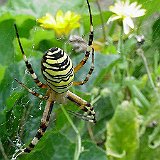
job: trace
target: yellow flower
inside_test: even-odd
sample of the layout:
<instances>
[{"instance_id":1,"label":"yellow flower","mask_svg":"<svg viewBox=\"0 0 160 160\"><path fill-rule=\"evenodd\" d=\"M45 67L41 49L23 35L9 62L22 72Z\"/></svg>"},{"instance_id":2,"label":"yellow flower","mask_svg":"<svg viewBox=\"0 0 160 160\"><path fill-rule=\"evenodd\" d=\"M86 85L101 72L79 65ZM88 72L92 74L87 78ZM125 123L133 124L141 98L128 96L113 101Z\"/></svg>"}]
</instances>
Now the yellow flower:
<instances>
[{"instance_id":1,"label":"yellow flower","mask_svg":"<svg viewBox=\"0 0 160 160\"><path fill-rule=\"evenodd\" d=\"M55 30L56 34L59 36L64 35L68 35L74 28L78 28L80 25L79 21L80 19L80 15L73 13L75 12L67 11L64 15L63 11L59 10L54 18L51 14L47 13L46 16L43 17L38 19L37 21L39 22L41 27L48 29L52 29Z\"/></svg>"},{"instance_id":2,"label":"yellow flower","mask_svg":"<svg viewBox=\"0 0 160 160\"><path fill-rule=\"evenodd\" d=\"M130 32L130 28L134 29L134 24L132 18L140 17L144 15L146 10L145 9L141 9L141 6L143 5L137 5L137 2L132 2L134 3L128 4L130 3L129 0L123 1L118 0L114 5L115 6L111 6L110 5L109 10L115 14L113 15L109 18L107 23L112 22L110 21L120 20L118 19L122 20L124 33L127 34Z\"/></svg>"}]
</instances>

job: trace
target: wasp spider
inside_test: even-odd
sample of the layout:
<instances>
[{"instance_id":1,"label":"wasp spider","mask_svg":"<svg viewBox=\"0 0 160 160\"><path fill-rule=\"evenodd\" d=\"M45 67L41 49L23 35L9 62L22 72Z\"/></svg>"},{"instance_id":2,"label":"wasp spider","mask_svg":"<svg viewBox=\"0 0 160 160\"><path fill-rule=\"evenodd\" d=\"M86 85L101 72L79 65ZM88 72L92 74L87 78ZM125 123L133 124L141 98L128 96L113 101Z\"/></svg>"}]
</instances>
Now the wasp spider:
<instances>
[{"instance_id":1,"label":"wasp spider","mask_svg":"<svg viewBox=\"0 0 160 160\"><path fill-rule=\"evenodd\" d=\"M70 91L69 92L69 87L73 85L82 85L88 81L91 74L92 74L94 67L94 49L91 47L93 39L93 27L91 11L90 6L88 0L87 1L87 2L90 18L90 31L88 45L84 58L81 61L76 67L73 67L72 62L72 61L68 55L61 49L56 47L55 48L51 48L45 52L44 56L42 57L41 66L42 75L46 81L46 84L42 83L38 78L34 71L25 54L20 40L18 30L16 25L14 25L19 46L22 53L23 58L25 62L26 66L32 77L37 86L41 88L47 89L46 95L44 96L40 94L33 91L27 87L21 82L16 79L15 80L22 86L28 90L28 92L41 99L46 100L46 104L45 107L41 121L40 126L35 136L29 145L29 146L23 149L23 152L28 153L32 151L32 150L44 134L48 126L50 118L50 116L53 106L56 101L63 103L64 99L68 99L73 102L78 106L80 107L80 109L84 111L84 115L81 115L82 119L95 123L96 121L95 116L95 112L92 105ZM74 75L75 73L81 69L88 59L90 55L91 53L92 59L92 64L90 69L87 75L83 81L79 81L77 82L73 81ZM78 117L81 114L75 113ZM72 111L71 114L73 113Z\"/></svg>"}]
</instances>

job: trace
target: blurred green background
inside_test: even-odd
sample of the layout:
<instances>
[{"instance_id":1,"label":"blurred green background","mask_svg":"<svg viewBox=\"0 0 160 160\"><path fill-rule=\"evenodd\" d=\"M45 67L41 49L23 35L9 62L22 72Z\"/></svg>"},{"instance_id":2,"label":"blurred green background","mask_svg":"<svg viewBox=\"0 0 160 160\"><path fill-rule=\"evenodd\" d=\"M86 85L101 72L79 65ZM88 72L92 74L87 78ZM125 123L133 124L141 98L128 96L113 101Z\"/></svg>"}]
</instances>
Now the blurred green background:
<instances>
[{"instance_id":1,"label":"blurred green background","mask_svg":"<svg viewBox=\"0 0 160 160\"><path fill-rule=\"evenodd\" d=\"M66 117L64 108L71 111L77 112L78 108L70 102L64 105L59 104L55 104L48 129L43 137L35 148L30 154L19 156L18 159L29 160L33 159L36 160L70 160L74 159L85 160L159 160L160 154L160 97L159 93L160 89L160 80L159 76L160 72L160 13L159 0L136 0L147 10L146 15L137 19L135 24L137 29L128 36L123 36L123 59L118 52L120 35L120 25L115 22L107 26L107 20L112 14L108 8L115 1L101 0L90 0L94 26L94 42L93 47L95 47L95 69L88 83L82 86L75 87L71 87L71 91L93 104L96 114L97 122L95 125L84 121L68 114L79 132L77 134ZM60 9L65 12L69 10L81 15L80 28L74 30L70 34L76 34L83 37L87 42L89 33L89 17L87 5L85 0L70 0L66 1L62 0L30 0L26 1L22 0L10 0L1 3L0 12L0 154L0 159L4 160L11 159L16 149L25 144L29 144L38 129L45 103L29 93L15 82L13 78L16 78L24 83L30 88L45 95L45 90L37 88L26 69L16 38L13 23L17 24L22 44L27 56L39 78L44 82L41 72L40 61L45 51L52 47L56 46L62 48L69 54L75 66L84 57L84 53L76 53L72 48L68 41L68 37L57 37L53 30L45 30L40 27L36 20L49 12L54 15ZM75 80L82 80L87 73L91 64L90 59L76 76ZM139 44L135 37L143 34L145 40L144 44ZM77 148L80 143L77 139L81 139L81 150L77 152Z\"/></svg>"}]
</instances>

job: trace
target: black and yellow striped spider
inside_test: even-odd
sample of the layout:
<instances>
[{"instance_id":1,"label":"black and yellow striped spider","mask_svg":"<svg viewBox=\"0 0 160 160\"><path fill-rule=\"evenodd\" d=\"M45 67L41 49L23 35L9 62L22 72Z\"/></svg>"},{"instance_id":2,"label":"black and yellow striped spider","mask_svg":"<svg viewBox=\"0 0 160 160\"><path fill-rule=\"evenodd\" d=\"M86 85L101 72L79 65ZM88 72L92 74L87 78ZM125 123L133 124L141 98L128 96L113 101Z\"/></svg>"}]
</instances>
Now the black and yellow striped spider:
<instances>
[{"instance_id":1,"label":"black and yellow striped spider","mask_svg":"<svg viewBox=\"0 0 160 160\"><path fill-rule=\"evenodd\" d=\"M89 78L93 71L94 67L94 49L91 47L93 39L93 27L91 11L90 6L88 0L86 0L87 2L90 18L90 31L88 44L87 49L85 52L85 56L77 66L73 68L72 62L70 58L62 49L55 47L56 48L51 48L45 52L44 56L42 57L41 66L41 71L43 76L46 81L46 84L42 83L38 78L34 71L25 54L20 40L18 30L16 25L14 25L19 46L23 56L23 60L25 61L26 66L32 77L37 86L44 89L47 89L46 95L44 96L40 94L33 91L27 87L21 82L16 79L15 80L21 85L25 88L33 95L41 99L46 100L46 104L45 107L41 121L40 126L35 136L27 148L22 149L22 152L27 153L31 152L40 139L44 134L48 126L50 118L50 116L53 106L56 101L63 103L63 102L66 98L73 102L78 106L80 107L80 109L84 111L84 115L81 115L81 118L87 121L95 123L96 121L95 116L95 112L92 105L70 91L69 92L69 87L73 85L82 85L86 83L89 79ZM91 53L92 59L92 64L90 69L87 75L83 81L79 81L77 82L73 81L74 75L77 72L81 69L88 59L90 55ZM79 115L77 112L77 116Z\"/></svg>"}]
</instances>

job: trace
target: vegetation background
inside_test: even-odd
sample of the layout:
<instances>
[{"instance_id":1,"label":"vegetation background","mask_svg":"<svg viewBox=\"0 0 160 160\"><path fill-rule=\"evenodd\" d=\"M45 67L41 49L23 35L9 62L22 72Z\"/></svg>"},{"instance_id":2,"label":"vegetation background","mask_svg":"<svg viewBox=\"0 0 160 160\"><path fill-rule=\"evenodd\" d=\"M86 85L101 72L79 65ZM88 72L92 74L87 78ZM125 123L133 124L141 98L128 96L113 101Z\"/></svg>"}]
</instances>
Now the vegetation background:
<instances>
[{"instance_id":1,"label":"vegetation background","mask_svg":"<svg viewBox=\"0 0 160 160\"><path fill-rule=\"evenodd\" d=\"M146 10L145 16L139 18L136 22L136 30L131 33L130 36L124 36L122 40L120 33L120 25L116 22L109 25L105 24L112 14L108 9L109 5L114 1L102 0L90 0L94 25L95 37L94 35L95 59L95 70L89 82L83 86L70 88L73 92L92 103L96 112L97 122L95 125L82 120L67 114L66 110L78 111L77 107L69 101L66 105L56 104L54 107L49 127L46 133L35 148L30 154L21 156L17 159L29 160L31 159L38 160L63 160L61 159L70 160L108 160L159 160L160 154L160 68L160 13L159 0L137 0ZM59 8L65 12L69 10L81 15L80 23L80 27L71 33L76 34L85 38L87 42L89 31L89 17L87 5L85 0L70 0L66 1L62 0L9 0L0 7L0 154L0 159L6 160L11 158L17 148L24 144L28 144L34 136L38 128L43 111L45 103L36 98L31 95L13 80L16 78L38 92L45 94L46 92L36 87L26 69L16 38L13 23L17 24L23 47L27 56L32 64L34 69L42 81L44 81L41 74L40 67L41 58L44 52L50 48L56 46L64 49L71 57L75 66L83 57L84 53L76 53L72 50L72 46L68 42L68 37L57 38L53 30L44 30L37 24L36 19L43 16L48 12L55 15ZM91 61L89 61L75 78L81 80L87 73L89 69ZM144 35L145 43L139 43L135 38L138 35ZM121 44L123 57L119 53L120 38L123 43Z\"/></svg>"}]
</instances>

